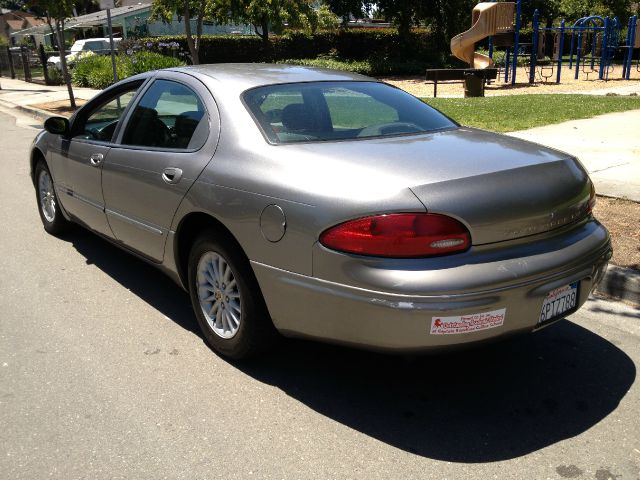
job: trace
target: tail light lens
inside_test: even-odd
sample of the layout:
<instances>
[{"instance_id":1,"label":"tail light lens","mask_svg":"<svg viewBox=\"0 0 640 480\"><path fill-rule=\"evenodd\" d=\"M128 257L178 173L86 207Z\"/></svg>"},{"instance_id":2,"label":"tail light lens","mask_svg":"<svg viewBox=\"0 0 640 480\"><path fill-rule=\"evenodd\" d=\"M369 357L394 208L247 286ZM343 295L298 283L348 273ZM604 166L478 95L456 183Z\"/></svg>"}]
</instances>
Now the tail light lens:
<instances>
[{"instance_id":1,"label":"tail light lens","mask_svg":"<svg viewBox=\"0 0 640 480\"><path fill-rule=\"evenodd\" d=\"M366 217L346 222L328 229L320 235L320 243L326 247L338 251L363 255L399 258L412 258L448 254L467 250L471 243L469 232L463 224L452 218L444 215L424 213L401 213Z\"/></svg>"}]
</instances>

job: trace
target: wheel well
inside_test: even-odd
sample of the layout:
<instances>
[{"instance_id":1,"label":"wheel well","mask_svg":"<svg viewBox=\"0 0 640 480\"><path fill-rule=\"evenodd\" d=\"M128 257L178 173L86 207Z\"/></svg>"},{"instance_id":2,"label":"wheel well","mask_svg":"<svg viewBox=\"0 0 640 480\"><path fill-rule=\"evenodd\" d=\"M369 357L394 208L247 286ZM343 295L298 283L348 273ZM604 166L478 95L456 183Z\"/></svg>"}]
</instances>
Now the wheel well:
<instances>
[{"instance_id":1,"label":"wheel well","mask_svg":"<svg viewBox=\"0 0 640 480\"><path fill-rule=\"evenodd\" d=\"M35 184L35 168L37 161L42 160L46 165L46 160L44 155L40 149L36 148L35 147L31 153L30 164L30 175L33 183Z\"/></svg>"},{"instance_id":2,"label":"wheel well","mask_svg":"<svg viewBox=\"0 0 640 480\"><path fill-rule=\"evenodd\" d=\"M208 214L200 212L190 214L183 218L179 225L176 233L175 252L176 263L181 280L186 289L188 286L188 266L189 254L192 246L199 235L206 230L213 230L219 235L224 237L235 244L240 252L245 255L239 243L228 229L218 220Z\"/></svg>"}]
</instances>

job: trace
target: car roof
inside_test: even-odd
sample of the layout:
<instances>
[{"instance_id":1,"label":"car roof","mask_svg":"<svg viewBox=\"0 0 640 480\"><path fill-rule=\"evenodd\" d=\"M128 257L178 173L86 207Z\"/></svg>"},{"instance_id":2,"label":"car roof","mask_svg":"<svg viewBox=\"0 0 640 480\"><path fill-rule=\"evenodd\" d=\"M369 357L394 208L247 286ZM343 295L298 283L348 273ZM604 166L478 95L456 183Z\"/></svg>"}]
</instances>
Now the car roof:
<instances>
[{"instance_id":1,"label":"car roof","mask_svg":"<svg viewBox=\"0 0 640 480\"><path fill-rule=\"evenodd\" d=\"M89 39L84 39L77 40L73 43L75 44L81 44L93 42L108 42L110 38L87 38ZM116 38L115 36L112 40L117 41L121 40L121 38Z\"/></svg>"},{"instance_id":2,"label":"car roof","mask_svg":"<svg viewBox=\"0 0 640 480\"><path fill-rule=\"evenodd\" d=\"M284 64L244 63L230 63L226 64L219 64L199 65L177 68L171 70L184 72L199 77L203 82L216 84L217 89L240 92L260 86L289 83L327 81L376 81L375 79L359 74L321 68Z\"/></svg>"}]
</instances>

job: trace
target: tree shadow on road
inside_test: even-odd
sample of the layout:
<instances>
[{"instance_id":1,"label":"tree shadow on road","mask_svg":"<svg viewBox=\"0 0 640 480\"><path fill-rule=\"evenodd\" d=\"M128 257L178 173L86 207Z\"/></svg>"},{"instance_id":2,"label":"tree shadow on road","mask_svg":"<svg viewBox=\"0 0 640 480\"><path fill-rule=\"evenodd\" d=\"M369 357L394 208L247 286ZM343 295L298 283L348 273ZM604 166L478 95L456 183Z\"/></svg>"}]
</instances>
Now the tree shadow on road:
<instances>
[{"instance_id":1,"label":"tree shadow on road","mask_svg":"<svg viewBox=\"0 0 640 480\"><path fill-rule=\"evenodd\" d=\"M624 352L603 338L572 322L562 321L535 334L461 352L410 358L385 355L303 341L283 341L277 350L255 361L234 364L243 372L261 382L277 387L288 395L328 418L392 446L424 457L455 462L485 462L506 460L528 454L588 430L614 411L636 379L635 364ZM179 325L200 336L187 294L159 271L94 235L81 230L65 237L86 259Z\"/></svg>"}]
</instances>

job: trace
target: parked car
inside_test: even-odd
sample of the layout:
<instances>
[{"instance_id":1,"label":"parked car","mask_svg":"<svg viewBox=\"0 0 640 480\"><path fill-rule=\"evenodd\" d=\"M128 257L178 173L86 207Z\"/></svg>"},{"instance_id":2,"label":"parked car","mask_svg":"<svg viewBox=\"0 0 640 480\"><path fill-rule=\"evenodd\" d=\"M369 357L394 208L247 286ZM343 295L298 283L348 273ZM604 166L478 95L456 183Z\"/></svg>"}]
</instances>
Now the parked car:
<instances>
[{"instance_id":1,"label":"parked car","mask_svg":"<svg viewBox=\"0 0 640 480\"><path fill-rule=\"evenodd\" d=\"M32 145L30 160L41 220L47 233L59 234L74 221L158 267L190 293L195 315L207 341L215 351L232 358L242 358L263 350L280 334L393 352L417 352L471 344L537 330L576 312L601 278L612 252L608 231L591 215L596 193L587 173L577 158L530 142L462 126L402 90L361 75L321 69L262 64L223 64L186 67L151 72L123 80L99 94L70 118L50 117Z\"/></svg>"},{"instance_id":2,"label":"parked car","mask_svg":"<svg viewBox=\"0 0 640 480\"><path fill-rule=\"evenodd\" d=\"M89 52L100 55L105 55L110 54L110 42L109 38L93 38L91 39L76 40L72 46L69 54L65 56L68 65L71 66L79 57L82 53ZM61 61L60 56L52 56L47 59L48 65L61 69ZM121 38L114 38L114 49L117 49L117 45L121 40Z\"/></svg>"}]
</instances>

